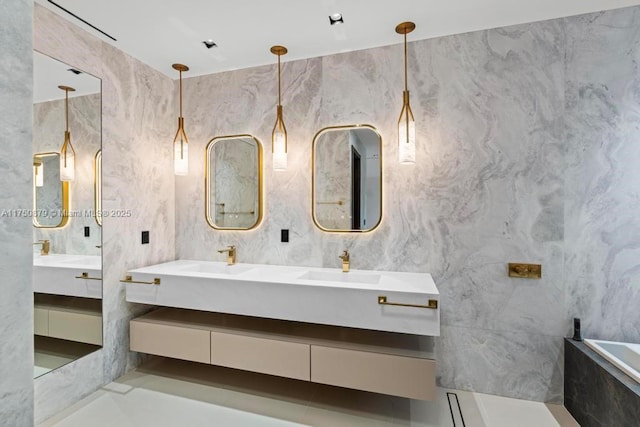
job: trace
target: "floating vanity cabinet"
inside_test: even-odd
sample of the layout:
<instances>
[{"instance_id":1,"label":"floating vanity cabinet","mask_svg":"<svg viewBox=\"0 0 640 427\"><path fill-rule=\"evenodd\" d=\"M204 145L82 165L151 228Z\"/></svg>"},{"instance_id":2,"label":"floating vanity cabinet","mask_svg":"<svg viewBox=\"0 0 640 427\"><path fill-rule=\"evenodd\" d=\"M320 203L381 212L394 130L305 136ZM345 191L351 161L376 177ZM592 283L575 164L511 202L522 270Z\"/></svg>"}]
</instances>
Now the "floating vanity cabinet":
<instances>
[{"instance_id":1,"label":"floating vanity cabinet","mask_svg":"<svg viewBox=\"0 0 640 427\"><path fill-rule=\"evenodd\" d=\"M435 361L424 358L332 347L311 345L311 351L312 381L319 383L404 397L423 400L433 400L435 396Z\"/></svg>"},{"instance_id":2,"label":"floating vanity cabinet","mask_svg":"<svg viewBox=\"0 0 640 427\"><path fill-rule=\"evenodd\" d=\"M144 353L209 364L211 362L209 321L210 314L183 310L164 310L130 321L130 350Z\"/></svg>"},{"instance_id":3,"label":"floating vanity cabinet","mask_svg":"<svg viewBox=\"0 0 640 427\"><path fill-rule=\"evenodd\" d=\"M59 297L36 294L34 308L34 333L37 335L96 345L102 345L102 325L101 304L99 300L86 299Z\"/></svg>"},{"instance_id":4,"label":"floating vanity cabinet","mask_svg":"<svg viewBox=\"0 0 640 427\"><path fill-rule=\"evenodd\" d=\"M35 305L34 308L34 335L49 336L49 310L44 307Z\"/></svg>"},{"instance_id":5,"label":"floating vanity cabinet","mask_svg":"<svg viewBox=\"0 0 640 427\"><path fill-rule=\"evenodd\" d=\"M245 370L296 379L310 381L310 346L303 342L290 341L283 337L275 337L268 334L253 334L245 332L222 332L212 329L211 336L211 363L215 365Z\"/></svg>"},{"instance_id":6,"label":"floating vanity cabinet","mask_svg":"<svg viewBox=\"0 0 640 427\"><path fill-rule=\"evenodd\" d=\"M308 381L429 401L435 398L435 367L429 338L424 336L365 330L305 323L171 308L162 308L131 321L131 350L151 354Z\"/></svg>"}]
</instances>

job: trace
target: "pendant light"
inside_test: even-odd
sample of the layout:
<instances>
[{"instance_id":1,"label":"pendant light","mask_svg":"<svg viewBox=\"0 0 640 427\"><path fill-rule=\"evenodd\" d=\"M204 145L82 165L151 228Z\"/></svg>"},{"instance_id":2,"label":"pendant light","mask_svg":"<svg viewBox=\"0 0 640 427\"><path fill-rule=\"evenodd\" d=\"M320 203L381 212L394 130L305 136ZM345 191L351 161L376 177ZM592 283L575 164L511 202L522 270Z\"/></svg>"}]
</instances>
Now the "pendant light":
<instances>
[{"instance_id":1,"label":"pendant light","mask_svg":"<svg viewBox=\"0 0 640 427\"><path fill-rule=\"evenodd\" d=\"M175 175L188 175L188 140L184 128L184 120L182 114L182 72L186 72L190 69L182 64L173 64L172 67L179 72L179 110L180 112L178 120L178 129L175 136L173 144L174 150L174 171Z\"/></svg>"},{"instance_id":2,"label":"pendant light","mask_svg":"<svg viewBox=\"0 0 640 427\"><path fill-rule=\"evenodd\" d=\"M278 94L277 115L275 124L272 133L273 170L282 171L287 169L287 134L285 125L283 119L281 100L281 81L280 77L281 71L281 62L280 57L288 52L286 48L282 46L272 46L270 52L278 56Z\"/></svg>"},{"instance_id":3,"label":"pendant light","mask_svg":"<svg viewBox=\"0 0 640 427\"><path fill-rule=\"evenodd\" d=\"M403 94L403 104L398 123L398 144L399 162L402 164L411 164L415 163L416 138L415 133L415 122L410 105L409 93L407 79L408 81L407 50L407 34L412 32L415 28L414 22L403 22L396 26L395 31L399 34L404 35L404 76L405 86Z\"/></svg>"},{"instance_id":4,"label":"pendant light","mask_svg":"<svg viewBox=\"0 0 640 427\"><path fill-rule=\"evenodd\" d=\"M68 95L71 92L76 91L72 87L60 85L58 88L65 91L65 121L66 125L63 144L60 151L60 181L73 181L75 177L75 152L71 143L69 127Z\"/></svg>"},{"instance_id":5,"label":"pendant light","mask_svg":"<svg viewBox=\"0 0 640 427\"><path fill-rule=\"evenodd\" d=\"M44 172L44 168L42 160L38 159L39 160L34 160L33 164L34 168L34 176L35 186L38 187L43 187L44 183L44 178L43 180Z\"/></svg>"}]
</instances>

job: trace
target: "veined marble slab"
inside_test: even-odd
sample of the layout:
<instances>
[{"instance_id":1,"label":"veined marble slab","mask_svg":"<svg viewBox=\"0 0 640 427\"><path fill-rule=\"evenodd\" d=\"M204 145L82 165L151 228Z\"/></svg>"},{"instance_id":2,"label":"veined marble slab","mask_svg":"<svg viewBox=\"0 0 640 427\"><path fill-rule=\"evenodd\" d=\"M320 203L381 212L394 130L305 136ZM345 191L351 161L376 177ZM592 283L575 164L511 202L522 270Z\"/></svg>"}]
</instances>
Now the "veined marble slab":
<instances>
[{"instance_id":1,"label":"veined marble slab","mask_svg":"<svg viewBox=\"0 0 640 427\"><path fill-rule=\"evenodd\" d=\"M251 316L421 335L436 336L440 335L440 310L436 309L383 305L378 304L378 296L386 296L388 302L421 305L426 305L430 299L439 301L439 293L430 274L382 271L351 270L348 274L336 269L250 264L237 264L229 267L225 263L189 260L179 260L131 270L127 273L135 280L151 282L156 278L160 278L160 285L133 283L126 283L126 300L130 302Z\"/></svg>"},{"instance_id":2,"label":"veined marble slab","mask_svg":"<svg viewBox=\"0 0 640 427\"><path fill-rule=\"evenodd\" d=\"M85 273L90 278L102 278L101 256L91 255L50 254L45 256L34 256L33 265L33 282L34 292L48 294L83 297L97 299L102 299L102 280L77 278Z\"/></svg>"}]
</instances>

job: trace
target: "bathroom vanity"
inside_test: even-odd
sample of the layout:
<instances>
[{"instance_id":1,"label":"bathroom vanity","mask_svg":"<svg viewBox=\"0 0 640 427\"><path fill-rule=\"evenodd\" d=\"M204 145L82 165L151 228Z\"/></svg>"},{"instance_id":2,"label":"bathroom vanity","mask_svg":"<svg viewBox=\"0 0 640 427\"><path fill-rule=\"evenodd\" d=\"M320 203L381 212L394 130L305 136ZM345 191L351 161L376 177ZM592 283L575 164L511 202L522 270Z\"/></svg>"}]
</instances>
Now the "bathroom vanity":
<instances>
[{"instance_id":1,"label":"bathroom vanity","mask_svg":"<svg viewBox=\"0 0 640 427\"><path fill-rule=\"evenodd\" d=\"M346 273L332 269L242 264L229 266L224 263L180 260L129 271L126 280L126 301L166 307L131 321L131 350L151 354L339 386L429 401L435 397L435 362L429 337L439 335L439 294L430 274L356 270Z\"/></svg>"},{"instance_id":2,"label":"bathroom vanity","mask_svg":"<svg viewBox=\"0 0 640 427\"><path fill-rule=\"evenodd\" d=\"M45 256L35 256L33 264L34 310L34 334L41 337L48 337L95 345L102 346L102 280L101 257L94 255L82 255L50 254Z\"/></svg>"}]
</instances>

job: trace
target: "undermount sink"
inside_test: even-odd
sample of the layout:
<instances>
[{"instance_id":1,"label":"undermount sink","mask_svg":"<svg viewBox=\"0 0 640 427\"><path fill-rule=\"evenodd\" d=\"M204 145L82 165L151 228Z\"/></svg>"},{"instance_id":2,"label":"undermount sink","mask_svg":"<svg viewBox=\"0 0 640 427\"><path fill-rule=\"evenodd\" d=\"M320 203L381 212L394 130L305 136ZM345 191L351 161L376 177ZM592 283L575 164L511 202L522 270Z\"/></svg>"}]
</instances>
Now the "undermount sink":
<instances>
[{"instance_id":1,"label":"undermount sink","mask_svg":"<svg viewBox=\"0 0 640 427\"><path fill-rule=\"evenodd\" d=\"M246 272L252 269L253 265L244 265L240 264L228 265L224 263L212 262L202 262L198 263L188 264L179 268L179 270L183 272L198 273L213 274L234 275Z\"/></svg>"},{"instance_id":2,"label":"undermount sink","mask_svg":"<svg viewBox=\"0 0 640 427\"><path fill-rule=\"evenodd\" d=\"M379 283L381 276L378 274L372 274L336 271L319 271L311 270L300 276L299 279L306 280L311 280L328 282L341 282L358 283L375 284Z\"/></svg>"},{"instance_id":3,"label":"undermount sink","mask_svg":"<svg viewBox=\"0 0 640 427\"><path fill-rule=\"evenodd\" d=\"M101 269L101 256L83 255L53 254L48 255L34 255L33 265L36 266L54 267L67 268L78 268Z\"/></svg>"}]
</instances>

